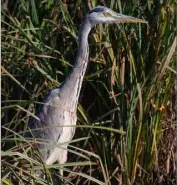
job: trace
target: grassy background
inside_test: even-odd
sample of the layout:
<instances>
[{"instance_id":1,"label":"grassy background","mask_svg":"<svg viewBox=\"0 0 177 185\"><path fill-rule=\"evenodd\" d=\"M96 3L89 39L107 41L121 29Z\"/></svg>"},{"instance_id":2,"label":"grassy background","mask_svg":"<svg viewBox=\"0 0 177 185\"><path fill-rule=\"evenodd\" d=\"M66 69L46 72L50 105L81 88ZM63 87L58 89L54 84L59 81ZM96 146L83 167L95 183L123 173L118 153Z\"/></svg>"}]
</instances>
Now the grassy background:
<instances>
[{"instance_id":1,"label":"grassy background","mask_svg":"<svg viewBox=\"0 0 177 185\"><path fill-rule=\"evenodd\" d=\"M1 83L2 103L2 150L1 154L2 160L2 171L1 180L2 184L52 184L52 174L59 174L55 169L64 168L65 172L65 180L70 184L121 184L125 185L136 184L175 184L175 175L176 171L175 160L175 142L176 138L175 131L175 102L176 98L174 81L176 74L175 63L176 40L175 36L176 26L175 7L177 3L173 0L155 1L146 0L120 1L111 0L105 1L88 1L70 0L66 1L56 0L40 1L11 0L2 2L1 28L2 49ZM61 84L71 69L75 59L78 44L77 37L79 26L83 17L89 9L97 5L106 5L115 11L147 20L150 25L138 24L110 25L99 25L92 29L89 39L90 51L89 64L83 85L78 108L78 114L77 131L69 149L69 161L63 166L57 164L46 167L40 157L38 150L33 148L20 134L25 130L29 118L35 111L48 91ZM43 169L46 178L36 177L33 169Z\"/></svg>"}]
</instances>

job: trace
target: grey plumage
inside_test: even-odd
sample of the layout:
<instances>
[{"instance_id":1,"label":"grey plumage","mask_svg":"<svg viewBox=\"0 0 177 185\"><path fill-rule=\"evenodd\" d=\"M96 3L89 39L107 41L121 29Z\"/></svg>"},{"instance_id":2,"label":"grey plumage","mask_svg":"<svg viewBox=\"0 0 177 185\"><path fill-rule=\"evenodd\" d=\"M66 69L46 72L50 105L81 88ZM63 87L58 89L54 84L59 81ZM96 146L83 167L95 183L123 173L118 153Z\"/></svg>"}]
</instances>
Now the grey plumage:
<instances>
[{"instance_id":1,"label":"grey plumage","mask_svg":"<svg viewBox=\"0 0 177 185\"><path fill-rule=\"evenodd\" d=\"M99 7L94 8L86 14L81 24L79 32L79 45L77 57L73 68L71 72L63 84L59 87L53 90L48 94L36 115L39 119L32 118L29 123L29 127L31 130L33 137L40 140L46 140L45 144L39 144L39 149L42 149L42 156L46 164L52 164L57 161L62 164L66 162L67 158L67 152L68 142L72 140L75 132L75 127L77 119L77 115L76 115L78 100L83 80L86 70L88 62L88 54L89 50L88 43L88 35L91 29L95 24L104 23L114 23L133 22L146 23L146 21L132 17L116 13L110 9L106 7L99 6ZM53 144L54 147L49 149L48 141ZM58 143L62 146L54 146L54 145ZM69 127L70 124L73 127ZM38 129L34 131L33 129Z\"/></svg>"}]
</instances>

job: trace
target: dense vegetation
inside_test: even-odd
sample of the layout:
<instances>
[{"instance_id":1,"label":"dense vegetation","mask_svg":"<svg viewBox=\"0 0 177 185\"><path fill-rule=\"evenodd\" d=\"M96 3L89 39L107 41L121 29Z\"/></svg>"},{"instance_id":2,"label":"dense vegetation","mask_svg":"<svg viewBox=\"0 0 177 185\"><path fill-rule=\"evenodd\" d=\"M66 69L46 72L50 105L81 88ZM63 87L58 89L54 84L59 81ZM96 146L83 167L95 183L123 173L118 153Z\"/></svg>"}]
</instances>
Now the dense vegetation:
<instances>
[{"instance_id":1,"label":"dense vegetation","mask_svg":"<svg viewBox=\"0 0 177 185\"><path fill-rule=\"evenodd\" d=\"M160 185L165 184L175 184L175 175L176 171L175 162L175 127L175 78L177 73L175 67L176 31L175 8L176 4L175 0L150 1L138 0L129 1L113 0L102 1L56 0L39 1L31 0L2 1L2 20L1 24L2 44L2 61L1 72L2 86L1 90L2 94L2 144L1 183L6 185L19 184L52 184L52 178L57 181L59 174L57 169L64 168L65 174L65 182L78 185L89 184L121 184L125 185L148 184ZM78 114L77 131L73 140L70 144L68 162L63 165L56 164L49 166L45 166L41 158L38 150L21 136L26 129L29 118L35 111L48 91L61 84L71 69L77 52L77 36L80 22L87 11L97 5L105 5L118 12L147 20L150 24L101 25L94 27L89 37L90 53L88 69L84 81L78 108ZM45 176L35 176L34 169L43 169Z\"/></svg>"}]
</instances>

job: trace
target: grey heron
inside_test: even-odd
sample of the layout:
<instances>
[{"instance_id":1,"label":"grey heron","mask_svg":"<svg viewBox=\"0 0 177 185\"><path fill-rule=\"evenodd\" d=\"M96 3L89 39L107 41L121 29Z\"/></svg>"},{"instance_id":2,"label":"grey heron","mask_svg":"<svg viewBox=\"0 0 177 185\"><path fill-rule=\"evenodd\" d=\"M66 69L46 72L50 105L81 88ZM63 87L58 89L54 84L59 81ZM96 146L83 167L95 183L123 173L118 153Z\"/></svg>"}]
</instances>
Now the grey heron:
<instances>
[{"instance_id":1,"label":"grey heron","mask_svg":"<svg viewBox=\"0 0 177 185\"><path fill-rule=\"evenodd\" d=\"M97 24L130 23L148 23L144 20L125 15L117 13L110 9L102 6L98 6L90 10L83 19L80 28L78 37L79 45L77 56L72 70L62 85L54 89L47 95L39 109L36 114L37 119L32 117L28 125L34 138L41 140L46 140L46 142L39 144L39 149L42 149L42 157L46 164L50 165L56 162L63 164L67 161L67 150L68 144L72 139L74 135L75 131L75 127L77 119L77 115L76 115L79 96L83 80L86 70L88 62L89 52L88 39L88 35L92 27ZM55 145L53 148L49 147L47 140L55 144L60 144L60 146ZM62 169L60 172L62 176L63 174Z\"/></svg>"}]
</instances>

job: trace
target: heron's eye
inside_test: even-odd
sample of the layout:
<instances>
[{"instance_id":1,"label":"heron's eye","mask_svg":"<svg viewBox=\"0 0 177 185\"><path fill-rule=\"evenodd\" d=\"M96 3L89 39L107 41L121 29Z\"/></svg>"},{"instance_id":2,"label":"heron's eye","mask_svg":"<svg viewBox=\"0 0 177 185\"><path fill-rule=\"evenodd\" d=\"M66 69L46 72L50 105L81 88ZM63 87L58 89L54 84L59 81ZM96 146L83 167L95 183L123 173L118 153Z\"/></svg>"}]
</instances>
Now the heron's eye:
<instances>
[{"instance_id":1,"label":"heron's eye","mask_svg":"<svg viewBox=\"0 0 177 185\"><path fill-rule=\"evenodd\" d=\"M104 13L103 11L103 14L105 17L112 16L110 13L105 11Z\"/></svg>"}]
</instances>

